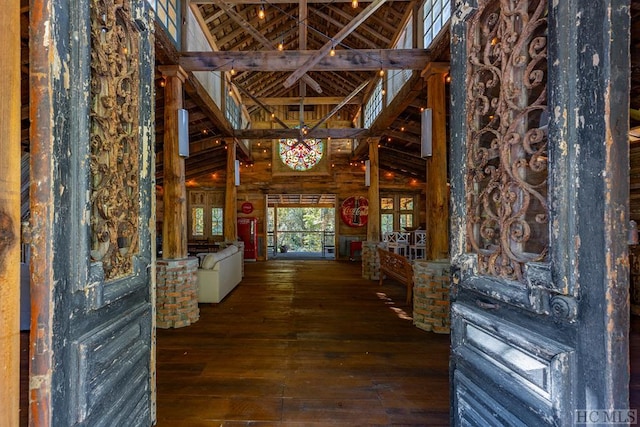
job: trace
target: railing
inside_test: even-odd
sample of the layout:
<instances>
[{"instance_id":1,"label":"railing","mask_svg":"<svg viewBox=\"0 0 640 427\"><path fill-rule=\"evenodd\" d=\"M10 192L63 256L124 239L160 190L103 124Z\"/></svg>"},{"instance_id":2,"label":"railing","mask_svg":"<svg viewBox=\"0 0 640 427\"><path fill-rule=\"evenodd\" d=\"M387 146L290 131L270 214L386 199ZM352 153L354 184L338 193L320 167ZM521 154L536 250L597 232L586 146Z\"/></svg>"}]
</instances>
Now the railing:
<instances>
[{"instance_id":1,"label":"railing","mask_svg":"<svg viewBox=\"0 0 640 427\"><path fill-rule=\"evenodd\" d=\"M325 252L333 254L335 247L335 233L332 231L269 231L267 237L267 245L274 255L277 252L281 253L292 252L312 252L325 254Z\"/></svg>"}]
</instances>

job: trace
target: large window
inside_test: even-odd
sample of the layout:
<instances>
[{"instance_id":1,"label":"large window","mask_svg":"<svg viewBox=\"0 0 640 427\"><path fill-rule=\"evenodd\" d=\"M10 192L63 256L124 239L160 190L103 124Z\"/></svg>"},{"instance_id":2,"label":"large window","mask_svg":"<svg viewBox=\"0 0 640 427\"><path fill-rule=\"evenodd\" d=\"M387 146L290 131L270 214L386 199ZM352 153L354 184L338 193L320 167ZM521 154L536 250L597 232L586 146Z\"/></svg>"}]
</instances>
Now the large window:
<instances>
[{"instance_id":1,"label":"large window","mask_svg":"<svg viewBox=\"0 0 640 427\"><path fill-rule=\"evenodd\" d=\"M417 222L417 216L418 208L417 204L418 198L416 195L406 194L395 194L391 195L382 195L380 200L381 222L381 233L401 230L415 227Z\"/></svg>"},{"instance_id":2,"label":"large window","mask_svg":"<svg viewBox=\"0 0 640 427\"><path fill-rule=\"evenodd\" d=\"M224 194L221 192L207 191L190 191L189 196L188 238L192 241L199 240L222 240L223 236L223 223L224 213L223 209L224 203Z\"/></svg>"},{"instance_id":3,"label":"large window","mask_svg":"<svg viewBox=\"0 0 640 427\"><path fill-rule=\"evenodd\" d=\"M424 44L424 48L428 48L449 19L451 15L451 0L425 0L423 11Z\"/></svg>"}]
</instances>

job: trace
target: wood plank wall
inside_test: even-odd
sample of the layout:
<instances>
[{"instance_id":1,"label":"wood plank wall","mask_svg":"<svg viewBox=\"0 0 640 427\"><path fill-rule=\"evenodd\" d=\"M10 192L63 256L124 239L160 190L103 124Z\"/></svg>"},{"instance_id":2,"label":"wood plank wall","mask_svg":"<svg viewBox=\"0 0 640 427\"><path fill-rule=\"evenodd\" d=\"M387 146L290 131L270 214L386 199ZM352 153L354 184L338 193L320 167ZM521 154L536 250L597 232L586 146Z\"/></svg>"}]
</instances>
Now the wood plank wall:
<instances>
[{"instance_id":1,"label":"wood plank wall","mask_svg":"<svg viewBox=\"0 0 640 427\"><path fill-rule=\"evenodd\" d=\"M238 217L249 216L258 218L258 236L266 241L265 221L266 217L266 194L319 194L323 193L336 194L338 209L344 199L353 196L368 196L368 191L364 183L364 163L350 163L351 149L351 140L331 140L331 167L328 175L280 176L272 176L272 140L265 141L253 141L252 148L253 164L242 164L241 177L241 184L237 189L237 201ZM420 213L418 223L425 222L425 182L382 170L380 170L380 192L388 191L408 193L414 192L420 195ZM208 175L198 179L192 179L187 182L187 190L213 190L224 191L225 173L221 171L214 175ZM337 212L337 236L356 236L366 241L366 227L354 228L348 226L341 221ZM240 209L241 204L248 201L252 203L254 209L251 214L243 214ZM264 247L261 252L265 252Z\"/></svg>"}]
</instances>

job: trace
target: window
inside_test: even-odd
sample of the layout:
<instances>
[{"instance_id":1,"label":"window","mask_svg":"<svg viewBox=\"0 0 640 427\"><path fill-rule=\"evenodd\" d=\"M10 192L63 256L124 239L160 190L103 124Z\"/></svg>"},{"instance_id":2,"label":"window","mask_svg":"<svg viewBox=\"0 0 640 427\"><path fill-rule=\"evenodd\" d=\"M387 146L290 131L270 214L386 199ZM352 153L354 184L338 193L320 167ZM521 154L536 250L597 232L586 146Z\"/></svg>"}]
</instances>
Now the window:
<instances>
[{"instance_id":1,"label":"window","mask_svg":"<svg viewBox=\"0 0 640 427\"><path fill-rule=\"evenodd\" d=\"M383 102L382 90L383 88L383 82L381 78L377 84L365 106L364 115L364 124L365 128L369 128L373 123L376 119L382 110Z\"/></svg>"},{"instance_id":2,"label":"window","mask_svg":"<svg viewBox=\"0 0 640 427\"><path fill-rule=\"evenodd\" d=\"M381 221L381 231L382 233L400 230L406 228L413 228L416 223L418 208L417 204L418 196L402 194L403 195L385 195L380 198Z\"/></svg>"},{"instance_id":3,"label":"window","mask_svg":"<svg viewBox=\"0 0 640 427\"><path fill-rule=\"evenodd\" d=\"M212 220L211 221L212 225L211 230L212 235L223 235L223 208L219 207L211 207L211 216Z\"/></svg>"},{"instance_id":4,"label":"window","mask_svg":"<svg viewBox=\"0 0 640 427\"><path fill-rule=\"evenodd\" d=\"M178 0L147 0L150 5L156 12L156 19L164 28L173 40L173 42L177 45L179 41L179 29L178 22L180 22L180 12Z\"/></svg>"},{"instance_id":5,"label":"window","mask_svg":"<svg viewBox=\"0 0 640 427\"><path fill-rule=\"evenodd\" d=\"M424 48L428 48L449 19L451 15L451 0L425 0L423 11L424 44Z\"/></svg>"},{"instance_id":6,"label":"window","mask_svg":"<svg viewBox=\"0 0 640 427\"><path fill-rule=\"evenodd\" d=\"M208 191L190 191L189 198L188 240L222 240L223 235L224 203L224 194L220 192Z\"/></svg>"}]
</instances>

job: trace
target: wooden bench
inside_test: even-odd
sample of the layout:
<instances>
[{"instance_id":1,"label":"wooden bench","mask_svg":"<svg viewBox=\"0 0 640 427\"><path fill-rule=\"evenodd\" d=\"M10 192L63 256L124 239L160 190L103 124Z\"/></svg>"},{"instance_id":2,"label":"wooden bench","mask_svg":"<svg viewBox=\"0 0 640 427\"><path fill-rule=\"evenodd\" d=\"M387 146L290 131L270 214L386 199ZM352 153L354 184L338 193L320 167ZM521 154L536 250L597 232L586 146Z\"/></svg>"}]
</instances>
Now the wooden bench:
<instances>
[{"instance_id":1,"label":"wooden bench","mask_svg":"<svg viewBox=\"0 0 640 427\"><path fill-rule=\"evenodd\" d=\"M412 299L413 281L413 269L411 263L408 259L401 255L396 254L382 248L378 247L377 250L380 262L380 276L379 283L381 286L386 275L391 277L407 286L406 304L409 305Z\"/></svg>"}]
</instances>

